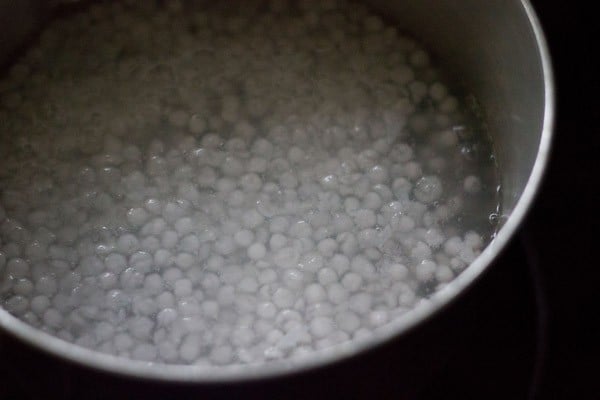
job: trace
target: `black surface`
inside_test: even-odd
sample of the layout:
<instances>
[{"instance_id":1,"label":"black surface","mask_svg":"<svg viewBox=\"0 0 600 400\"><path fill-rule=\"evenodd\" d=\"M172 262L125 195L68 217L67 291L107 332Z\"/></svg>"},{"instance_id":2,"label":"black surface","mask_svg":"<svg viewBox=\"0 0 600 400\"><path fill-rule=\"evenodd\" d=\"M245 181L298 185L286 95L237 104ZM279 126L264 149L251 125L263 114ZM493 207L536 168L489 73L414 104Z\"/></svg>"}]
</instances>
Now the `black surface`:
<instances>
[{"instance_id":1,"label":"black surface","mask_svg":"<svg viewBox=\"0 0 600 400\"><path fill-rule=\"evenodd\" d=\"M526 224L534 232L533 239L543 270L545 291L549 300L550 317L549 342L544 383L541 388L540 399L600 399L600 382L598 378L600 350L600 334L598 312L598 246L597 234L600 223L598 212L600 193L598 182L600 143L598 137L600 124L596 92L600 86L597 75L599 65L596 60L598 32L597 14L592 11L593 2L576 1L564 2L539 0L533 1L546 33L553 58L557 84L558 107L552 157L542 190Z\"/></svg>"},{"instance_id":2,"label":"black surface","mask_svg":"<svg viewBox=\"0 0 600 400\"><path fill-rule=\"evenodd\" d=\"M600 399L600 383L598 361L600 332L591 322L598 319L597 238L600 225L596 210L600 199L596 178L599 128L597 102L593 101L599 88L596 76L598 69L593 59L596 48L594 13L582 1L562 2L538 0L533 2L545 29L552 52L558 85L558 107L555 143L548 173L537 201L520 234L480 281L447 310L406 337L358 358L311 373L274 381L224 387L168 387L123 380L90 372L44 357L10 341L0 340L0 399L53 398L190 398L354 398L387 399L395 398L446 399Z\"/></svg>"}]
</instances>

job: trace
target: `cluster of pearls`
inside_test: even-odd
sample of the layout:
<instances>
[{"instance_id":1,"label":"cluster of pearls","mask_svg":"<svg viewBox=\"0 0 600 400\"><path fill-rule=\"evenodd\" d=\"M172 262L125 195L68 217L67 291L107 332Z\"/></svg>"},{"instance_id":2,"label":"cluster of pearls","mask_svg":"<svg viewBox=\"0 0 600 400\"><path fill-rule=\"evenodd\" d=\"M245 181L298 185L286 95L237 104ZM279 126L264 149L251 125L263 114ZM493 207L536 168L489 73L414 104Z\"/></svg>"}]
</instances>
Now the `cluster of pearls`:
<instances>
[{"instance_id":1,"label":"cluster of pearls","mask_svg":"<svg viewBox=\"0 0 600 400\"><path fill-rule=\"evenodd\" d=\"M364 336L415 306L422 299L448 282L478 256L485 243L483 235L460 225L460 217L486 186L464 152L464 117L422 48L361 6L339 2L304 2L289 8L284 1L271 1L267 11L245 2L239 15L224 9L186 9L176 0L157 10L150 2L101 4L48 26L39 41L0 83L0 159L0 305L9 312L48 333L98 351L145 361L190 364L258 363L298 355Z\"/></svg>"}]
</instances>

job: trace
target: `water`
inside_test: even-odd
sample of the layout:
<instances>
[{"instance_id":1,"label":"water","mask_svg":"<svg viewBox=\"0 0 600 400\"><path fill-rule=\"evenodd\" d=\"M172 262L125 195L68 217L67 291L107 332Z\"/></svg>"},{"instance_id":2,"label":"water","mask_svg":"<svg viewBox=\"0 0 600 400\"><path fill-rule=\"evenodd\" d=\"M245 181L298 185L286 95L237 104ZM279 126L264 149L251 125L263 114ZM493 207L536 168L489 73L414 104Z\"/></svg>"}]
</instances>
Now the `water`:
<instances>
[{"instance_id":1,"label":"water","mask_svg":"<svg viewBox=\"0 0 600 400\"><path fill-rule=\"evenodd\" d=\"M9 312L49 333L99 351L144 361L208 365L255 364L300 355L364 336L418 305L421 300L442 288L473 261L492 237L497 222L489 217L498 205L492 147L479 121L450 89L424 49L365 9L354 5L324 8L316 4L279 11L250 7L239 15L215 5L211 10L180 9L176 2L155 10L150 4L126 6L108 2L53 22L2 83L0 201L0 302Z\"/></svg>"}]
</instances>

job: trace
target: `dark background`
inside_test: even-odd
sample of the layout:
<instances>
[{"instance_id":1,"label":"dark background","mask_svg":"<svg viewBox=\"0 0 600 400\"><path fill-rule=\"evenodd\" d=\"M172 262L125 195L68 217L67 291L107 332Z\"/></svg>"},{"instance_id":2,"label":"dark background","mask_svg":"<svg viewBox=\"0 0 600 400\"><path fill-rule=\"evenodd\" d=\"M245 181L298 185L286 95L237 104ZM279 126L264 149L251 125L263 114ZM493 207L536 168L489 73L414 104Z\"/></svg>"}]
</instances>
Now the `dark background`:
<instances>
[{"instance_id":1,"label":"dark background","mask_svg":"<svg viewBox=\"0 0 600 400\"><path fill-rule=\"evenodd\" d=\"M548 0L532 1L546 33L553 59L557 84L557 115L552 157L543 187L532 212L527 220L526 226L534 227L536 245L543 264L545 287L550 308L550 331L546 370L541 392L544 399L600 399L599 359L600 349L598 270L600 261L596 255L600 222L598 211L600 196L598 185L600 142L598 138L600 124L597 99L593 92L599 89L597 54L598 22L592 10L592 2L579 1L563 2Z\"/></svg>"},{"instance_id":2,"label":"dark background","mask_svg":"<svg viewBox=\"0 0 600 400\"><path fill-rule=\"evenodd\" d=\"M7 338L0 338L0 399L161 398L256 398L343 399L358 398L381 399L600 399L600 331L597 327L600 317L597 298L600 292L597 270L600 266L596 255L600 228L597 159L600 154L598 108L598 64L593 60L598 50L595 15L584 1L534 0L533 4L538 13L550 45L557 83L557 115L552 157L540 194L520 233L480 281L445 311L405 337L360 357L326 368L279 380L230 386L168 387L146 382L132 382L84 370L40 355Z\"/></svg>"}]
</instances>

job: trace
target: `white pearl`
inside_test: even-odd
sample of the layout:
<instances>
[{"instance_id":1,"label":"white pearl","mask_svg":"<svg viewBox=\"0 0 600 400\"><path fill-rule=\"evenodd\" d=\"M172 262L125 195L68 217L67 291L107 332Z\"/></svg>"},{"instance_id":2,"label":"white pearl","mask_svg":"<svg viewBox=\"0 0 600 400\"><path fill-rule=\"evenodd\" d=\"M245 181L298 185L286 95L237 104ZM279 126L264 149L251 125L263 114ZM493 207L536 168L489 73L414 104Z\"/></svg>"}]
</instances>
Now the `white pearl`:
<instances>
[{"instance_id":1,"label":"white pearl","mask_svg":"<svg viewBox=\"0 0 600 400\"><path fill-rule=\"evenodd\" d=\"M255 243L248 247L248 249L247 253L249 258L253 260L258 260L264 258L266 254L266 250L265 246L261 243Z\"/></svg>"},{"instance_id":2,"label":"white pearl","mask_svg":"<svg viewBox=\"0 0 600 400\"><path fill-rule=\"evenodd\" d=\"M330 334L334 329L334 324L331 318L325 317L316 317L311 321L310 326L310 330L313 335L318 338L322 338Z\"/></svg>"},{"instance_id":3,"label":"white pearl","mask_svg":"<svg viewBox=\"0 0 600 400\"><path fill-rule=\"evenodd\" d=\"M327 298L327 294L324 288L320 284L316 283L313 283L305 287L304 294L305 299L309 303L315 303L323 301Z\"/></svg>"}]
</instances>

